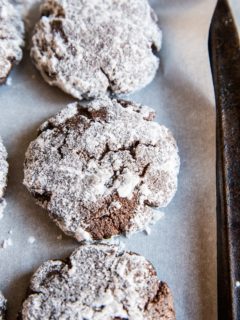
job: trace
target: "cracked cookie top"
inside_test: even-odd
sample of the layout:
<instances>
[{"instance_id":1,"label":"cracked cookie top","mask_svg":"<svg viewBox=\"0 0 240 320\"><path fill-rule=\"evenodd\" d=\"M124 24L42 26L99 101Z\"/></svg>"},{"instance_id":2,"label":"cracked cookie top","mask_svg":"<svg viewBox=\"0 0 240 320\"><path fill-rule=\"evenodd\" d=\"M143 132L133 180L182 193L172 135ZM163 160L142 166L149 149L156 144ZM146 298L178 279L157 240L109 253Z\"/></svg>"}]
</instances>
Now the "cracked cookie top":
<instances>
[{"instance_id":1,"label":"cracked cookie top","mask_svg":"<svg viewBox=\"0 0 240 320\"><path fill-rule=\"evenodd\" d=\"M0 84L5 82L7 77L11 70L13 64L18 63L22 58L22 48L24 44L23 37L24 29L24 25L21 19L20 15L11 3L7 0L0 0Z\"/></svg>"},{"instance_id":2,"label":"cracked cookie top","mask_svg":"<svg viewBox=\"0 0 240 320\"><path fill-rule=\"evenodd\" d=\"M6 319L5 315L6 317L6 306L7 302L5 298L4 297L0 291L0 320L4 320Z\"/></svg>"},{"instance_id":3,"label":"cracked cookie top","mask_svg":"<svg viewBox=\"0 0 240 320\"><path fill-rule=\"evenodd\" d=\"M143 257L133 253L120 250L117 246L97 244L80 246L70 257L67 262L57 261L49 261L43 264L36 272L32 278L30 286L31 294L23 304L21 315L21 320L42 319L57 319L116 320L124 319L133 320L175 320L172 297L169 288L165 283L159 281L152 265Z\"/></svg>"},{"instance_id":4,"label":"cracked cookie top","mask_svg":"<svg viewBox=\"0 0 240 320\"><path fill-rule=\"evenodd\" d=\"M49 211L50 215L64 232L75 237L79 240L103 239L116 235L145 229L148 225L161 215L151 208L165 207L175 194L177 187L177 177L179 170L179 159L177 145L171 133L167 128L152 121L155 115L153 109L126 101L105 98L91 101L83 107L77 102L70 105L54 117L50 119L41 126L38 138L31 143L26 153L26 158L24 168L24 184L36 199L38 203Z\"/></svg>"},{"instance_id":5,"label":"cracked cookie top","mask_svg":"<svg viewBox=\"0 0 240 320\"><path fill-rule=\"evenodd\" d=\"M153 50L159 51L161 44L161 32L157 25L157 17L146 0L46 0L41 9L42 16L35 28L31 53L34 62L44 78L49 84L57 86L66 92L79 99L97 97L104 95L108 92L116 94L128 93L141 88L148 84L154 77L159 64L158 58L154 55Z\"/></svg>"},{"instance_id":6,"label":"cracked cookie top","mask_svg":"<svg viewBox=\"0 0 240 320\"><path fill-rule=\"evenodd\" d=\"M7 152L4 146L3 145L1 137L0 138L0 219L1 219L4 207L6 206L6 203L3 197L6 188L7 180L8 169L7 156Z\"/></svg>"}]
</instances>

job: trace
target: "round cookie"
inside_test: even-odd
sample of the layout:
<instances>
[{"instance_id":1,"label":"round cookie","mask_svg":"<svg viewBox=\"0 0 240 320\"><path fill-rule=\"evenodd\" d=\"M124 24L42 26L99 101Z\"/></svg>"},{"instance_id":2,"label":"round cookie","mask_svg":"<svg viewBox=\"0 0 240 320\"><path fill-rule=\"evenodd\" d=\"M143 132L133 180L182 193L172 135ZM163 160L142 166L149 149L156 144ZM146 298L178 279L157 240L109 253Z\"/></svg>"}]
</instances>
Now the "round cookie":
<instances>
[{"instance_id":1,"label":"round cookie","mask_svg":"<svg viewBox=\"0 0 240 320\"><path fill-rule=\"evenodd\" d=\"M145 258L134 253L123 251L116 246L100 244L98 245L86 245L79 248L72 254L67 262L57 261L48 261L41 266L32 277L30 287L31 293L23 304L20 319L24 320L41 319L66 319L103 320L123 319L134 320L175 320L175 315L171 293L167 285L159 281L153 267Z\"/></svg>"},{"instance_id":2,"label":"round cookie","mask_svg":"<svg viewBox=\"0 0 240 320\"><path fill-rule=\"evenodd\" d=\"M161 32L157 25L157 17L146 0L46 0L42 7L42 16L35 28L31 55L36 66L40 71L44 79L51 85L57 86L66 92L79 99L97 97L104 95L108 92L115 94L129 93L146 86L154 77L160 61L154 54L154 50L159 51L161 46Z\"/></svg>"},{"instance_id":3,"label":"round cookie","mask_svg":"<svg viewBox=\"0 0 240 320\"><path fill-rule=\"evenodd\" d=\"M0 140L0 220L2 217L3 211L6 205L6 202L3 197L6 188L7 180L8 169L7 156L7 152L4 146L3 145L1 137Z\"/></svg>"},{"instance_id":4,"label":"round cookie","mask_svg":"<svg viewBox=\"0 0 240 320\"><path fill-rule=\"evenodd\" d=\"M5 298L4 297L0 291L0 320L5 320L6 318L6 314L7 302Z\"/></svg>"},{"instance_id":5,"label":"round cookie","mask_svg":"<svg viewBox=\"0 0 240 320\"><path fill-rule=\"evenodd\" d=\"M128 101L118 100L111 100L107 98L92 101L82 107L78 102L71 104L54 117L45 122L40 128L38 137L30 145L26 153L24 168L24 184L36 199L38 204L47 209L51 217L63 231L79 240L87 240L108 238L115 235L143 230L160 216L152 207L165 207L175 194L177 187L177 177L179 170L179 159L177 145L171 133L167 128L152 121L155 115L152 109L138 105Z\"/></svg>"},{"instance_id":6,"label":"round cookie","mask_svg":"<svg viewBox=\"0 0 240 320\"><path fill-rule=\"evenodd\" d=\"M0 0L0 84L5 82L14 64L19 63L22 58L22 48L24 44L23 38L24 30L24 25L21 19L20 15L11 3L7 0Z\"/></svg>"}]
</instances>

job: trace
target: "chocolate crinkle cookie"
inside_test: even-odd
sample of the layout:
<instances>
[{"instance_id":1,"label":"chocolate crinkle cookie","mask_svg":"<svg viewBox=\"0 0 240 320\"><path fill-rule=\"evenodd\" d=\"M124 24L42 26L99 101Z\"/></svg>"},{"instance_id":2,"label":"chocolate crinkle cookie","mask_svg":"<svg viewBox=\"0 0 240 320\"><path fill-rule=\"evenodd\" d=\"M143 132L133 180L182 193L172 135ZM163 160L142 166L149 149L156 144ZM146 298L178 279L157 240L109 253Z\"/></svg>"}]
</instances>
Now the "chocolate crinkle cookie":
<instances>
[{"instance_id":1,"label":"chocolate crinkle cookie","mask_svg":"<svg viewBox=\"0 0 240 320\"><path fill-rule=\"evenodd\" d=\"M0 291L0 320L5 320L6 318L6 314L7 302L5 298L4 297Z\"/></svg>"},{"instance_id":2,"label":"chocolate crinkle cookie","mask_svg":"<svg viewBox=\"0 0 240 320\"><path fill-rule=\"evenodd\" d=\"M107 98L92 101L82 107L78 102L71 104L57 115L46 122L40 128L38 138L31 143L26 153L24 169L24 183L40 205L48 210L51 217L63 231L79 240L87 240L108 238L115 235L143 230L160 216L153 208L165 207L173 197L177 188L177 178L179 170L179 159L177 145L171 133L167 128L152 121L155 115L152 109L122 100L111 100Z\"/></svg>"},{"instance_id":3,"label":"chocolate crinkle cookie","mask_svg":"<svg viewBox=\"0 0 240 320\"><path fill-rule=\"evenodd\" d=\"M153 267L145 258L134 253L124 251L113 245L94 244L82 246L76 250L72 254L67 262L59 261L48 261L41 266L32 277L30 288L31 293L25 301L20 314L20 319L24 320L43 319L53 319L115 320L175 320L172 297L167 284L159 281Z\"/></svg>"},{"instance_id":4,"label":"chocolate crinkle cookie","mask_svg":"<svg viewBox=\"0 0 240 320\"><path fill-rule=\"evenodd\" d=\"M148 0L46 0L41 9L42 16L35 28L31 53L34 62L44 78L49 84L57 86L66 92L79 99L97 97L108 92L115 94L129 93L147 85L154 77L160 61L153 52L159 51L161 46L161 32L157 25L157 19L156 15L149 5Z\"/></svg>"},{"instance_id":5,"label":"chocolate crinkle cookie","mask_svg":"<svg viewBox=\"0 0 240 320\"><path fill-rule=\"evenodd\" d=\"M3 145L1 137L0 139L0 219L2 218L3 212L4 209L6 205L6 201L3 198L6 187L7 181L8 167L7 158L7 152L4 146Z\"/></svg>"},{"instance_id":6,"label":"chocolate crinkle cookie","mask_svg":"<svg viewBox=\"0 0 240 320\"><path fill-rule=\"evenodd\" d=\"M0 84L5 82L14 64L19 63L22 58L22 48L24 44L23 36L24 34L24 25L20 15L13 5L7 0L0 0Z\"/></svg>"}]
</instances>

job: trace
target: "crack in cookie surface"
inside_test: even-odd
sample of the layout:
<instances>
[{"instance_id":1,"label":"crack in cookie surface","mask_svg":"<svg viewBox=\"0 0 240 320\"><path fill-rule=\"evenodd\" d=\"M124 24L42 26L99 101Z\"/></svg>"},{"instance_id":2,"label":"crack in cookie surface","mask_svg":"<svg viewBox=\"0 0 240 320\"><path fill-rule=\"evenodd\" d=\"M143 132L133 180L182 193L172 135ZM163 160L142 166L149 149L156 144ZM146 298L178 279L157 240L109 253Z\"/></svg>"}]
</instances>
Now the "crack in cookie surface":
<instances>
[{"instance_id":1,"label":"crack in cookie surface","mask_svg":"<svg viewBox=\"0 0 240 320\"><path fill-rule=\"evenodd\" d=\"M65 261L49 261L45 263L37 270L32 278L30 286L31 293L23 304L20 318L23 320L43 319L68 319L109 320L123 319L128 320L175 320L175 315L172 298L169 288L165 283L159 281L152 265L142 256L129 252L123 251L118 247L114 245L98 244L80 246L70 257L67 264Z\"/></svg>"},{"instance_id":2,"label":"crack in cookie surface","mask_svg":"<svg viewBox=\"0 0 240 320\"><path fill-rule=\"evenodd\" d=\"M66 92L79 99L97 97L101 96L109 92L115 94L129 93L145 86L154 78L160 61L153 52L161 50L161 32L157 25L157 17L146 0L46 0L42 7L42 16L35 28L31 53L32 59L44 78L49 84L57 86Z\"/></svg>"},{"instance_id":3,"label":"crack in cookie surface","mask_svg":"<svg viewBox=\"0 0 240 320\"><path fill-rule=\"evenodd\" d=\"M152 208L157 208L166 206L175 194L177 187L177 177L179 170L179 159L177 145L170 131L166 128L152 121L153 115L153 110L147 107L142 107L131 102L114 100L105 98L91 101L85 106L75 103L71 105L42 125L37 139L31 143L26 154L24 169L24 183L40 205L47 209L52 217L64 232L73 236L79 240L86 239L101 239L124 233L142 230L157 217Z\"/></svg>"}]
</instances>

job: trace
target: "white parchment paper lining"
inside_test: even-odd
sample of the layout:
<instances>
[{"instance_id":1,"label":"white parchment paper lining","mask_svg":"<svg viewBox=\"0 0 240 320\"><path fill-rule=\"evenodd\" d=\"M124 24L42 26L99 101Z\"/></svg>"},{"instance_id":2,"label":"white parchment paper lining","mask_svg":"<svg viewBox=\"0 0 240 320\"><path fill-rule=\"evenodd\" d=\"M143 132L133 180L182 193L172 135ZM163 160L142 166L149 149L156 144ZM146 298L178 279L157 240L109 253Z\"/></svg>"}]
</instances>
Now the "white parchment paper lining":
<instances>
[{"instance_id":1,"label":"white parchment paper lining","mask_svg":"<svg viewBox=\"0 0 240 320\"><path fill-rule=\"evenodd\" d=\"M214 99L207 48L209 26L216 0L155 0L151 1L159 17L159 22L163 32L163 48L161 52L161 67L153 83L143 90L128 98L155 108L160 123L166 125L173 131L178 143L181 159L181 169L178 192L171 204L165 210L165 217L154 226L150 235L138 234L128 239L122 239L126 244L126 248L141 253L153 263L158 272L159 278L169 284L173 293L178 320L216 319L216 237L215 214L215 114ZM62 240L56 239L62 233L48 218L45 212L37 206L22 184L24 154L29 143L36 135L36 130L43 121L57 112L73 99L60 91L47 85L31 64L27 50L23 62L11 73L12 85L0 87L1 114L0 119L0 133L8 150L10 167L9 180L6 197L8 204L3 218L0 222L0 241L11 238L13 245L0 250L0 287L9 301L9 320L14 319L26 292L31 274L45 260L65 257L79 244L64 235ZM33 243L28 239L32 236L37 240ZM30 14L35 15L33 9Z\"/></svg>"}]
</instances>

